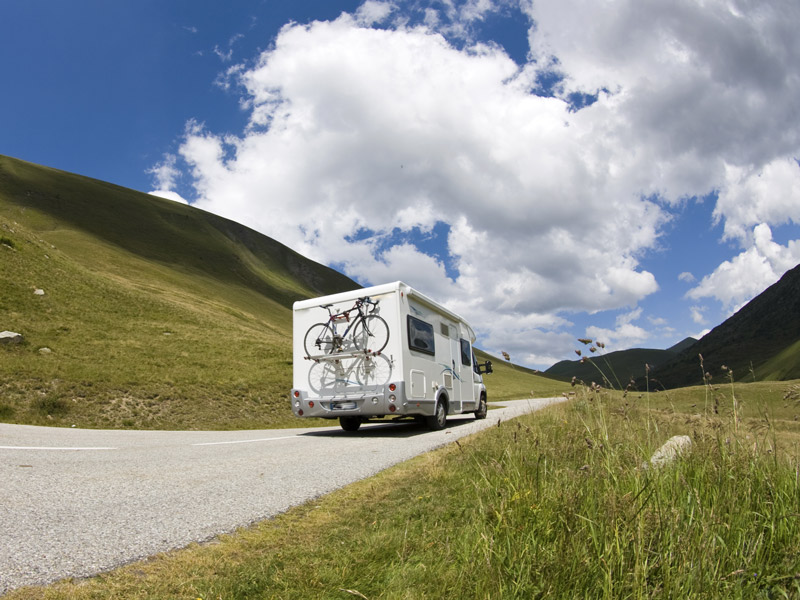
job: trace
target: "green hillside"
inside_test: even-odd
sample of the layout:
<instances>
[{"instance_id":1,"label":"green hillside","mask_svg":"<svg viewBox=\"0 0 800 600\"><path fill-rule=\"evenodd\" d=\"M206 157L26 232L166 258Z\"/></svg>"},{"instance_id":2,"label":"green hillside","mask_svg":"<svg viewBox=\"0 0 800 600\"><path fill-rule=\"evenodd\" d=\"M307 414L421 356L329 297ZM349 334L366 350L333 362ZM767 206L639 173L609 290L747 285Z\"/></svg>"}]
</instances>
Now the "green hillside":
<instances>
[{"instance_id":1,"label":"green hillside","mask_svg":"<svg viewBox=\"0 0 800 600\"><path fill-rule=\"evenodd\" d=\"M573 388L570 384L544 374L540 372L513 364L476 349L475 353L478 364L488 360L492 362L493 373L484 378L490 401L517 399L552 397L559 396Z\"/></svg>"},{"instance_id":2,"label":"green hillside","mask_svg":"<svg viewBox=\"0 0 800 600\"><path fill-rule=\"evenodd\" d=\"M545 375L567 379L574 377L579 380L589 383L593 381L602 385L622 389L627 386L631 379L637 379L645 376L646 365L653 367L666 362L697 341L693 338L687 338L667 350L636 348L606 353L590 353L585 347L583 350L586 360L566 360L558 362L545 371Z\"/></svg>"},{"instance_id":3,"label":"green hillside","mask_svg":"<svg viewBox=\"0 0 800 600\"><path fill-rule=\"evenodd\" d=\"M251 428L310 425L309 421L295 419L288 408L287 393L291 386L291 303L296 300L357 288L357 284L340 273L309 260L251 229L195 208L84 177L0 156L0 331L14 331L25 336L22 345L0 345L0 421L82 427L189 428ZM490 394L495 400L522 389L529 398L537 379L514 372L506 377L501 366Z\"/></svg>"},{"instance_id":4,"label":"green hillside","mask_svg":"<svg viewBox=\"0 0 800 600\"><path fill-rule=\"evenodd\" d=\"M627 350L611 352L607 354L592 354L586 357L586 361L560 361L545 371L546 375L567 378L575 377L587 383L593 382L618 389L624 388L632 378L636 378L644 375L646 363L651 365L664 362L675 355L668 350L648 349L636 348Z\"/></svg>"},{"instance_id":5,"label":"green hillside","mask_svg":"<svg viewBox=\"0 0 800 600\"><path fill-rule=\"evenodd\" d=\"M771 380L785 380L798 378L800 372L800 264L784 274L778 281L748 303L737 312L698 341L668 361L658 366L650 375L663 387L672 388L703 384L703 373L709 373L714 381L727 380L731 370L736 381ZM704 359L701 367L700 355Z\"/></svg>"},{"instance_id":6,"label":"green hillside","mask_svg":"<svg viewBox=\"0 0 800 600\"><path fill-rule=\"evenodd\" d=\"M297 423L286 410L285 393L291 386L291 303L295 300L358 287L352 280L328 268L308 260L276 242L245 227L197 209L102 182L0 156L0 329L22 333L24 344L0 347L0 419L14 422L105 427L250 427Z\"/></svg>"},{"instance_id":7,"label":"green hillside","mask_svg":"<svg viewBox=\"0 0 800 600\"><path fill-rule=\"evenodd\" d=\"M767 381L776 380L783 381L796 379L800 379L800 339L755 369L755 379L761 381Z\"/></svg>"}]
</instances>

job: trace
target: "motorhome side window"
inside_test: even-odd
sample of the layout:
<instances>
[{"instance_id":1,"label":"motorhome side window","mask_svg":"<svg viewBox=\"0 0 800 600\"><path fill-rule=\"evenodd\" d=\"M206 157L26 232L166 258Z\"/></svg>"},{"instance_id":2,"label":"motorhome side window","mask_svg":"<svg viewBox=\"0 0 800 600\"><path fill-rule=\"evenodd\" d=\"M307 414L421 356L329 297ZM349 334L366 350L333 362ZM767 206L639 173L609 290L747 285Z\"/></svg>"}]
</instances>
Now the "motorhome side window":
<instances>
[{"instance_id":1,"label":"motorhome side window","mask_svg":"<svg viewBox=\"0 0 800 600\"><path fill-rule=\"evenodd\" d=\"M434 330L432 325L408 314L407 320L408 326L408 333L409 345L411 349L430 354L435 354L434 337Z\"/></svg>"},{"instance_id":2,"label":"motorhome side window","mask_svg":"<svg viewBox=\"0 0 800 600\"><path fill-rule=\"evenodd\" d=\"M472 352L470 342L464 339L460 339L461 355L461 359L462 365L467 366L471 366L471 356Z\"/></svg>"}]
</instances>

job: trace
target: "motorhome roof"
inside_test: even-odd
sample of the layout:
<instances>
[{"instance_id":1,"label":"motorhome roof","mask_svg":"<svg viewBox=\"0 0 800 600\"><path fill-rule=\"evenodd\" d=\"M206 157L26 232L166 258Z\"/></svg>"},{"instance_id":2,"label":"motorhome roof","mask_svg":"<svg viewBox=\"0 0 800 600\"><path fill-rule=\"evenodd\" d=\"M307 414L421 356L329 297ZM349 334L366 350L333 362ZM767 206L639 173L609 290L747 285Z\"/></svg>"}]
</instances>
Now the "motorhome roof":
<instances>
[{"instance_id":1,"label":"motorhome roof","mask_svg":"<svg viewBox=\"0 0 800 600\"><path fill-rule=\"evenodd\" d=\"M471 327L462 317L399 280L394 282L340 293L296 302L292 305L294 310L300 310L318 307L324 304L335 304L341 302L345 302L366 296L373 296L400 291L456 321L463 323L468 327L473 342L476 337Z\"/></svg>"}]
</instances>

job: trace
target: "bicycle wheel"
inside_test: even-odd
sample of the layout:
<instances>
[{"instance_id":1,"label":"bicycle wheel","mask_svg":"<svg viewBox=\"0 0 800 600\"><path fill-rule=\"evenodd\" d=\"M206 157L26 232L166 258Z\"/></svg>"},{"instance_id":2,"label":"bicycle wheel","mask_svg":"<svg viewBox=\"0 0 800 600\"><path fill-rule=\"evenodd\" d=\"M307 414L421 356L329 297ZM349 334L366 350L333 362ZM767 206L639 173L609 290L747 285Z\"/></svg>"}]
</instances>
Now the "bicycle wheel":
<instances>
[{"instance_id":1,"label":"bicycle wheel","mask_svg":"<svg viewBox=\"0 0 800 600\"><path fill-rule=\"evenodd\" d=\"M387 323L382 317L375 315L367 315L360 320L353 328L353 342L356 348L361 351L369 351L375 353L382 351L388 343L389 335L389 328Z\"/></svg>"},{"instance_id":2,"label":"bicycle wheel","mask_svg":"<svg viewBox=\"0 0 800 600\"><path fill-rule=\"evenodd\" d=\"M335 335L330 326L326 323L319 323L310 327L305 336L304 341L304 347L307 356L313 356L323 354L329 354L333 353L336 347L335 340Z\"/></svg>"},{"instance_id":3,"label":"bicycle wheel","mask_svg":"<svg viewBox=\"0 0 800 600\"><path fill-rule=\"evenodd\" d=\"M356 380L362 386L381 386L387 384L391 378L392 368L388 358L383 355L379 356L367 356L356 359L359 361L355 369Z\"/></svg>"},{"instance_id":4,"label":"bicycle wheel","mask_svg":"<svg viewBox=\"0 0 800 600\"><path fill-rule=\"evenodd\" d=\"M321 361L314 363L309 371L308 379L311 390L321 396L334 396L336 389L336 367L329 361Z\"/></svg>"}]
</instances>

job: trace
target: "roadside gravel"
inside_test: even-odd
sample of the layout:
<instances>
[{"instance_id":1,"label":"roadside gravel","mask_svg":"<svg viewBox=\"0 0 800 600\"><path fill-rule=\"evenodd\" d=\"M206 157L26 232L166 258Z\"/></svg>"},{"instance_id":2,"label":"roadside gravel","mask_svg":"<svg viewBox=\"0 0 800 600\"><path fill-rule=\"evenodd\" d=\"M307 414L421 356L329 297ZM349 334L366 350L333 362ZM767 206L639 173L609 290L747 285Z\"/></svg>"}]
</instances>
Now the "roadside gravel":
<instances>
[{"instance_id":1,"label":"roadside gravel","mask_svg":"<svg viewBox=\"0 0 800 600\"><path fill-rule=\"evenodd\" d=\"M49 583L62 578L89 576L164 551L183 547L279 514L296 505L372 475L388 467L498 423L562 400L558 398L504 402L483 421L476 421L471 415L450 417L446 430L434 432L413 424L366 424L354 435L336 427L328 428L211 432L108 431L49 428L0 424L0 594L25 585Z\"/></svg>"}]
</instances>

